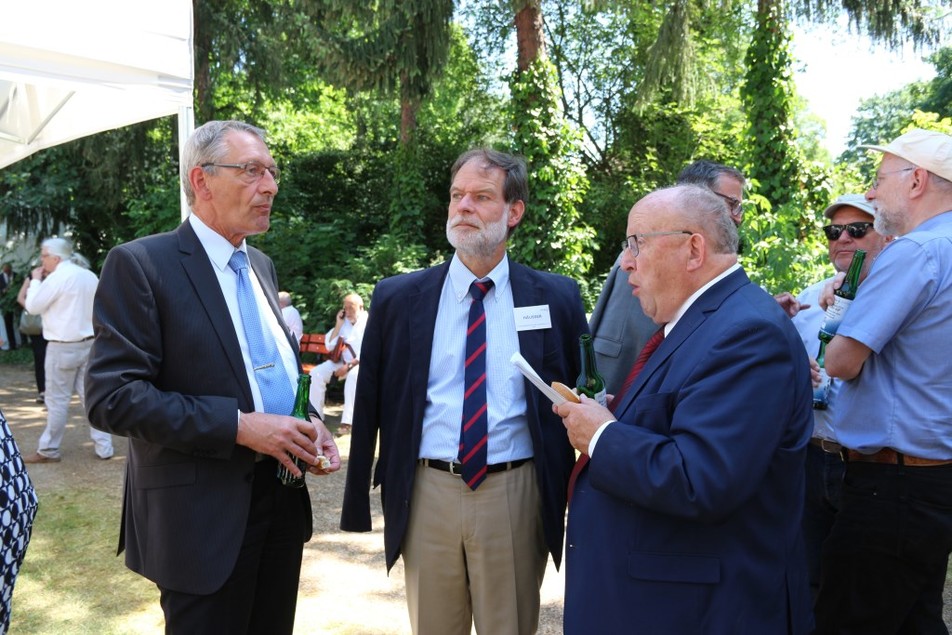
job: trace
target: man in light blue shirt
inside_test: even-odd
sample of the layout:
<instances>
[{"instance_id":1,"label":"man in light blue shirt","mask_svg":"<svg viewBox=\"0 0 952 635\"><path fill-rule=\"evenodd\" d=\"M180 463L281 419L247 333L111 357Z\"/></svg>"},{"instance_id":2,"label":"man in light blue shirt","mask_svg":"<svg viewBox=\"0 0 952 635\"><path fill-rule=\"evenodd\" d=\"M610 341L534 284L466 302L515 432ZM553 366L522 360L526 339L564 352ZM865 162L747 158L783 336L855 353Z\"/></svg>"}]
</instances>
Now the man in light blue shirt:
<instances>
[{"instance_id":1,"label":"man in light blue shirt","mask_svg":"<svg viewBox=\"0 0 952 635\"><path fill-rule=\"evenodd\" d=\"M914 129L885 146L865 146L885 153L867 197L876 208L875 230L898 237L881 252L826 352L826 366L830 376L843 380L833 424L839 441L845 447L848 461L840 511L823 549L821 588L816 607L818 633L947 633L942 617L942 595L952 538L952 370L952 141L947 134Z\"/></svg>"}]
</instances>

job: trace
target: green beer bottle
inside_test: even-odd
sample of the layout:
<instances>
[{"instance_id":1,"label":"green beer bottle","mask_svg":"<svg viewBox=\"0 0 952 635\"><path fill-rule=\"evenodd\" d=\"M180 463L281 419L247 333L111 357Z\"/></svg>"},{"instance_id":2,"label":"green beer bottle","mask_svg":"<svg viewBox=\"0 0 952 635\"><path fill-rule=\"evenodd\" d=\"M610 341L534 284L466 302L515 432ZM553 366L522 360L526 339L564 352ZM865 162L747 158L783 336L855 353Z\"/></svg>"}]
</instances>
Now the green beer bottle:
<instances>
[{"instance_id":1,"label":"green beer bottle","mask_svg":"<svg viewBox=\"0 0 952 635\"><path fill-rule=\"evenodd\" d=\"M302 420L309 421L309 414L308 410L309 400L309 391L311 378L309 374L299 374L298 385L293 409L291 416ZM297 467L302 471L302 475L299 477L294 476L283 464L278 464L277 476L282 484L289 487L299 488L303 486L305 482L305 475L308 468L308 464L299 458L289 454Z\"/></svg>"},{"instance_id":2,"label":"green beer bottle","mask_svg":"<svg viewBox=\"0 0 952 635\"><path fill-rule=\"evenodd\" d=\"M606 390L604 378L598 373L592 337L588 334L584 334L579 337L581 360L581 371L576 382L576 388L578 392L596 400L602 406L607 406Z\"/></svg>"},{"instance_id":3,"label":"green beer bottle","mask_svg":"<svg viewBox=\"0 0 952 635\"><path fill-rule=\"evenodd\" d=\"M825 317L818 334L819 339L824 342L830 342L836 333L849 306L855 297L860 282L860 278L866 254L865 250L856 250L842 285L834 291L834 303L827 308Z\"/></svg>"},{"instance_id":4,"label":"green beer bottle","mask_svg":"<svg viewBox=\"0 0 952 635\"><path fill-rule=\"evenodd\" d=\"M828 407L829 396L831 387L831 379L825 370L825 354L826 342L821 340L818 355L816 359L820 370L820 384L814 388L813 399L813 408L819 410L826 410Z\"/></svg>"}]
</instances>

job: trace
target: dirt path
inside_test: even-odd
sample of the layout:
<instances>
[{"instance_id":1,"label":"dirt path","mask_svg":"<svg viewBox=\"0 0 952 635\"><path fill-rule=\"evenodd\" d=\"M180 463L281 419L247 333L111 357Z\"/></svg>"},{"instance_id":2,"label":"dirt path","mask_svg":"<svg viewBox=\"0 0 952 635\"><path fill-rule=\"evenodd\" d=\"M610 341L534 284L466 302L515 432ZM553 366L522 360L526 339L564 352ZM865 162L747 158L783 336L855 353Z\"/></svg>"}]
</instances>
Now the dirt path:
<instances>
[{"instance_id":1,"label":"dirt path","mask_svg":"<svg viewBox=\"0 0 952 635\"><path fill-rule=\"evenodd\" d=\"M377 492L370 497L375 505L373 532L366 534L342 533L338 528L344 481L344 470L336 474L321 478L309 476L308 483L314 514L314 538L305 546L295 632L300 635L319 634L399 635L410 633L405 605L402 564L398 562L388 578L384 567L382 519ZM116 457L106 462L95 457L78 399L74 397L63 449L63 461L57 464L29 466L29 472L41 499L54 491L59 483L68 482L111 491L121 488L127 449L126 439L115 437ZM0 404L23 454L32 453L45 424L46 412L42 406L34 403L35 393L32 372L28 367L0 365ZM563 579L550 562L543 589L543 609L539 634L550 635L561 633ZM340 406L332 403L327 412L329 428L335 429L339 422ZM161 633L162 616L156 599L154 615L142 621L159 625L154 632ZM349 451L349 436L338 439L342 456L346 459Z\"/></svg>"}]
</instances>

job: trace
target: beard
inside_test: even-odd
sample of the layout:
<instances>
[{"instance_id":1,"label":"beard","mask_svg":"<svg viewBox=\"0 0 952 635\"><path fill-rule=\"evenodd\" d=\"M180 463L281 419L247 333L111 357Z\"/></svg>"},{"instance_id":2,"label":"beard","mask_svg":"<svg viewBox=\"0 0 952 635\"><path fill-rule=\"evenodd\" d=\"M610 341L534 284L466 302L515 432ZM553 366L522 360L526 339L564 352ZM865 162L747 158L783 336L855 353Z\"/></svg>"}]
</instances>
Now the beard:
<instances>
[{"instance_id":1,"label":"beard","mask_svg":"<svg viewBox=\"0 0 952 635\"><path fill-rule=\"evenodd\" d=\"M508 230L509 205L498 221L484 223L474 215L468 218L457 216L452 219L448 219L446 225L446 234L448 242L460 253L474 257L485 258L493 256L500 245L506 241ZM476 231L471 228L464 230L457 229L459 224L476 225Z\"/></svg>"},{"instance_id":2,"label":"beard","mask_svg":"<svg viewBox=\"0 0 952 635\"><path fill-rule=\"evenodd\" d=\"M876 205L877 213L874 222L874 229L880 234L884 236L897 236L902 234L902 228L899 217L902 215L892 211L886 211L882 206Z\"/></svg>"}]
</instances>

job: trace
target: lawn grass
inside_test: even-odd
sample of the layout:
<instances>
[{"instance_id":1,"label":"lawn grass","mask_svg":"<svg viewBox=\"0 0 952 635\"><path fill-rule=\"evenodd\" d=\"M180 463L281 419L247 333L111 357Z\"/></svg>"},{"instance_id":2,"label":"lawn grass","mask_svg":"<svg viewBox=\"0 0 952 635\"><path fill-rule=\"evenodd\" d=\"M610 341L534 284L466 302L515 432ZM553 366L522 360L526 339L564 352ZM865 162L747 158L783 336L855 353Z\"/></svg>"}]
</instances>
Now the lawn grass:
<instances>
[{"instance_id":1,"label":"lawn grass","mask_svg":"<svg viewBox=\"0 0 952 635\"><path fill-rule=\"evenodd\" d=\"M44 494L41 500L25 562L16 583L10 634L55 634L126 635L132 633L161 633L163 629L162 615L157 603L158 591L153 584L126 569L122 557L110 557L116 550L121 491L111 493L66 485L58 491Z\"/></svg>"}]
</instances>

